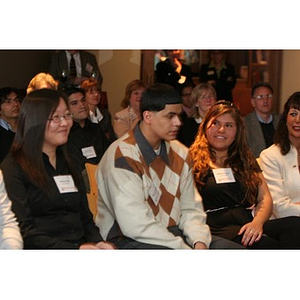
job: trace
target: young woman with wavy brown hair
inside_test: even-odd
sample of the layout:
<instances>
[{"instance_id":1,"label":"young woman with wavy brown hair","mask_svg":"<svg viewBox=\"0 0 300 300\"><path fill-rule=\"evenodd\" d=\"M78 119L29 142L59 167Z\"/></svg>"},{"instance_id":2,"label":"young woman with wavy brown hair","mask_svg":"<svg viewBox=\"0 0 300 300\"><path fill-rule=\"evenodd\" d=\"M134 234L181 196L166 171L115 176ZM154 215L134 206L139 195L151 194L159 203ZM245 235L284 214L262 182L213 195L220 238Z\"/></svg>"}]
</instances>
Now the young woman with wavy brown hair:
<instances>
[{"instance_id":1,"label":"young woman with wavy brown hair","mask_svg":"<svg viewBox=\"0 0 300 300\"><path fill-rule=\"evenodd\" d=\"M226 238L241 244L245 247L257 249L284 249L300 247L299 228L300 222L294 217L277 220L269 220L272 210L272 199L266 183L256 159L249 148L245 139L245 129L242 117L239 111L231 102L223 101L218 101L207 113L200 127L196 138L190 149L194 164L193 168L195 181L203 200L204 208L207 214L207 223L210 227L212 234Z\"/></svg>"}]
</instances>

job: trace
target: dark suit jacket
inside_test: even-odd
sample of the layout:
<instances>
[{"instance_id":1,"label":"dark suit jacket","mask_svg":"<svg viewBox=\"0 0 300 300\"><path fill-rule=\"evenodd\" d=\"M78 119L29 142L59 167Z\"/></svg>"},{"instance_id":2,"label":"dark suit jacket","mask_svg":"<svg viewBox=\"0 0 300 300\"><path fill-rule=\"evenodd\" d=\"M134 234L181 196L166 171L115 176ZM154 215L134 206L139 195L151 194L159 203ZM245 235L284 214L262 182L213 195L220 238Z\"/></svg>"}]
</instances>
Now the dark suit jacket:
<instances>
[{"instance_id":1,"label":"dark suit jacket","mask_svg":"<svg viewBox=\"0 0 300 300\"><path fill-rule=\"evenodd\" d=\"M266 145L261 127L258 119L257 118L256 113L253 111L244 117L245 126L246 130L246 137L250 148L255 156L255 157L259 157L260 152L266 148ZM273 114L273 122L275 131L277 127L279 122L280 116L281 115Z\"/></svg>"},{"instance_id":2,"label":"dark suit jacket","mask_svg":"<svg viewBox=\"0 0 300 300\"><path fill-rule=\"evenodd\" d=\"M66 55L65 50L61 50L61 51L54 52L51 57L49 68L49 73L58 81L63 70L66 70L68 76L69 70L69 68ZM82 77L90 77L92 72L89 72L89 67L87 68L88 64L92 67L92 71L94 71L98 72L99 77L98 78L99 83L102 84L102 80L103 80L101 72L100 72L96 58L92 53L86 51L80 50L79 49L81 64L81 71Z\"/></svg>"}]
</instances>

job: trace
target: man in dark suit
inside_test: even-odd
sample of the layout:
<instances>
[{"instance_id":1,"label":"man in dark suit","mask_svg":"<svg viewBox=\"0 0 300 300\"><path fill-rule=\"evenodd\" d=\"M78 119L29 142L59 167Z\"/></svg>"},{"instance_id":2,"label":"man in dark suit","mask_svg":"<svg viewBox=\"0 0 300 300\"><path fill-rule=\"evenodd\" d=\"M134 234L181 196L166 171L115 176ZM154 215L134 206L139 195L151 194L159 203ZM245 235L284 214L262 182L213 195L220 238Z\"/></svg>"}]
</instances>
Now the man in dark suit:
<instances>
[{"instance_id":1,"label":"man in dark suit","mask_svg":"<svg viewBox=\"0 0 300 300\"><path fill-rule=\"evenodd\" d=\"M274 140L274 134L280 118L280 115L276 114L272 114L273 100L273 90L271 86L267 83L256 83L252 88L251 103L255 110L244 117L246 132L246 137L249 145L253 153L257 157L259 157L261 151L267 148L273 144Z\"/></svg>"},{"instance_id":2,"label":"man in dark suit","mask_svg":"<svg viewBox=\"0 0 300 300\"><path fill-rule=\"evenodd\" d=\"M96 58L92 53L86 51L80 50L63 50L59 51L56 51L52 54L49 67L49 72L55 79L60 81L61 84L74 85L79 86L82 82L88 78L92 77L98 80L101 87L103 79L101 72L100 72Z\"/></svg>"}]
</instances>

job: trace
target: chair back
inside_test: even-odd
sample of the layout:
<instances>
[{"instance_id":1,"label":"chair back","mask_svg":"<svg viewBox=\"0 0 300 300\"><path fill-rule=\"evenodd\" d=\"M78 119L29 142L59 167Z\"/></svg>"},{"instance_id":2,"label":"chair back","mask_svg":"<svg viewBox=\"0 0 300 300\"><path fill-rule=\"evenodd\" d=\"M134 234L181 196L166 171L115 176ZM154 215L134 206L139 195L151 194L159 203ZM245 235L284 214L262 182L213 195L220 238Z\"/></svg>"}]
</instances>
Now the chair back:
<instances>
[{"instance_id":1,"label":"chair back","mask_svg":"<svg viewBox=\"0 0 300 300\"><path fill-rule=\"evenodd\" d=\"M93 215L94 221L97 213L97 205L98 191L95 173L97 168L97 165L89 163L86 163L85 166L87 173L88 178L90 187L90 191L87 195L89 208Z\"/></svg>"}]
</instances>

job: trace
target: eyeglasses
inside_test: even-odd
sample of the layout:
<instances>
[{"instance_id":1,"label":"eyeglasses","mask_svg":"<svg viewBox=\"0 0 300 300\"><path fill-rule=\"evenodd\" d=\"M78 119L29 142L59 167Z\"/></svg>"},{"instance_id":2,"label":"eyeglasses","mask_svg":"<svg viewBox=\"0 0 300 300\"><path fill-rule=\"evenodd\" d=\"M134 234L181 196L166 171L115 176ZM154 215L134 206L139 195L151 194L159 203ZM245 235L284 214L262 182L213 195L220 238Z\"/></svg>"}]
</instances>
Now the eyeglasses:
<instances>
[{"instance_id":1,"label":"eyeglasses","mask_svg":"<svg viewBox=\"0 0 300 300\"><path fill-rule=\"evenodd\" d=\"M61 116L56 115L49 119L49 120L55 122L53 123L58 123L62 122L63 119L67 121L71 120L73 118L73 114L71 113L66 113L65 115Z\"/></svg>"},{"instance_id":2,"label":"eyeglasses","mask_svg":"<svg viewBox=\"0 0 300 300\"><path fill-rule=\"evenodd\" d=\"M1 104L10 105L12 105L14 103L18 104L20 103L20 99L19 98L15 98L13 99L6 99L1 102Z\"/></svg>"},{"instance_id":3,"label":"eyeglasses","mask_svg":"<svg viewBox=\"0 0 300 300\"><path fill-rule=\"evenodd\" d=\"M255 97L254 98L254 99L261 100L265 98L266 99L272 99L273 98L273 94L267 94L265 95L258 95Z\"/></svg>"}]
</instances>

